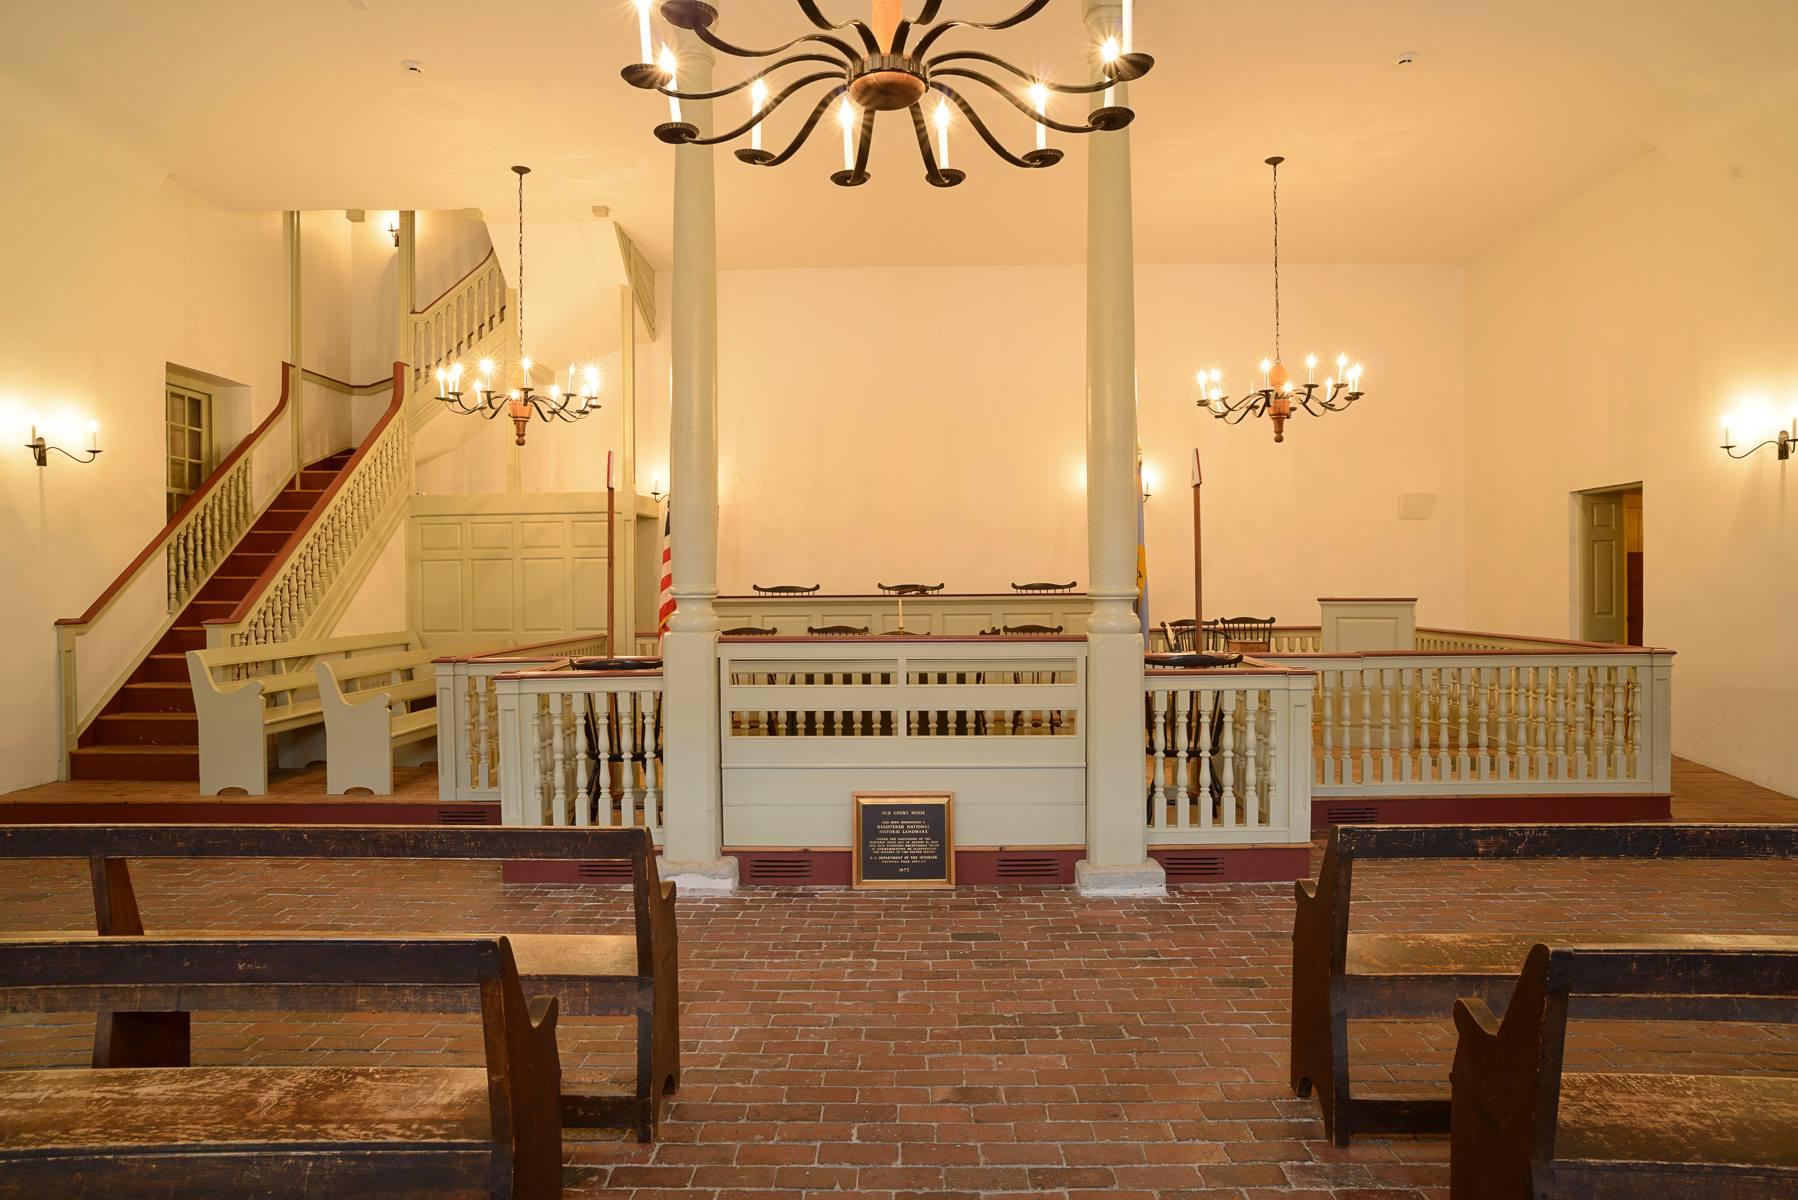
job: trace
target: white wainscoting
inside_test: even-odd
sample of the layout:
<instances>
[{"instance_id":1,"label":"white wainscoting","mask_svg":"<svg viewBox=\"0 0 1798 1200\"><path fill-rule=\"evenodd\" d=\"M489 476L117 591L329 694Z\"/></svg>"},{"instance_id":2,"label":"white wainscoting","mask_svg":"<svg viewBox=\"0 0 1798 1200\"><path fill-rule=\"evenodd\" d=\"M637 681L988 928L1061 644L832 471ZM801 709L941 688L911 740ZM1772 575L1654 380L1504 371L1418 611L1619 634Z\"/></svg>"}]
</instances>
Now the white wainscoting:
<instances>
[{"instance_id":1,"label":"white wainscoting","mask_svg":"<svg viewBox=\"0 0 1798 1200\"><path fill-rule=\"evenodd\" d=\"M607 521L604 492L414 496L408 523L408 584L411 624L435 651L453 653L490 650L494 647L604 631L606 624Z\"/></svg>"}]
</instances>

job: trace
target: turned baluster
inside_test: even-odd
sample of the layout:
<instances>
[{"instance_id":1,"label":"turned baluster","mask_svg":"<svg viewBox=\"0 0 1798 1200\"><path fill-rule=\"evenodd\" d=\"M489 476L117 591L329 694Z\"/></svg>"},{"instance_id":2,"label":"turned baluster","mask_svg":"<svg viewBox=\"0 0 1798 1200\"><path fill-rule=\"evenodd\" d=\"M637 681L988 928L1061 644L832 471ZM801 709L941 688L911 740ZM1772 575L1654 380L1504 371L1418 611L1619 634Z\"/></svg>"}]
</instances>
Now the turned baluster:
<instances>
[{"instance_id":1,"label":"turned baluster","mask_svg":"<svg viewBox=\"0 0 1798 1200\"><path fill-rule=\"evenodd\" d=\"M1399 678L1399 670L1381 667L1376 673L1379 682L1380 728L1380 773L1382 782L1392 782L1394 778L1393 720L1392 691Z\"/></svg>"},{"instance_id":2,"label":"turned baluster","mask_svg":"<svg viewBox=\"0 0 1798 1200\"><path fill-rule=\"evenodd\" d=\"M1340 675L1323 669L1319 674L1321 694L1322 730L1321 765L1323 785L1331 785L1339 782L1339 770L1334 748L1335 690L1331 682Z\"/></svg>"},{"instance_id":3,"label":"turned baluster","mask_svg":"<svg viewBox=\"0 0 1798 1200\"><path fill-rule=\"evenodd\" d=\"M1473 701L1472 692L1474 673L1470 667L1455 668L1456 711L1459 740L1456 762L1458 778L1464 781L1470 778L1472 773L1472 762L1470 752L1470 709Z\"/></svg>"},{"instance_id":4,"label":"turned baluster","mask_svg":"<svg viewBox=\"0 0 1798 1200\"><path fill-rule=\"evenodd\" d=\"M1437 743L1437 779L1444 780L1450 779L1449 736L1449 712L1452 704L1451 679L1448 668L1440 667L1435 670L1436 687Z\"/></svg>"},{"instance_id":5,"label":"turned baluster","mask_svg":"<svg viewBox=\"0 0 1798 1200\"><path fill-rule=\"evenodd\" d=\"M587 722L594 698L577 692L566 697L571 709L568 732L572 740L571 752L574 778L573 794L575 825L592 824L592 804L589 797L589 786L595 768L603 781L607 771L605 742L602 735L597 747L589 746ZM601 824L606 814L601 811ZM602 713L604 696L600 698Z\"/></svg>"},{"instance_id":6,"label":"turned baluster","mask_svg":"<svg viewBox=\"0 0 1798 1200\"><path fill-rule=\"evenodd\" d=\"M1219 705L1223 712L1222 723L1222 739L1218 755L1222 762L1222 792L1221 803L1223 824L1225 828L1235 828L1237 824L1236 803L1235 728L1239 707L1239 691L1219 692Z\"/></svg>"},{"instance_id":7,"label":"turned baluster","mask_svg":"<svg viewBox=\"0 0 1798 1200\"><path fill-rule=\"evenodd\" d=\"M659 791L660 750L656 742L656 731L660 723L661 701L662 695L660 691L645 692L647 709L642 744L644 763L644 787L642 804L643 824L652 831L660 828Z\"/></svg>"},{"instance_id":8,"label":"turned baluster","mask_svg":"<svg viewBox=\"0 0 1798 1200\"><path fill-rule=\"evenodd\" d=\"M1563 667L1549 668L1551 682L1551 698L1554 706L1552 715L1553 725L1554 778L1564 780L1568 778L1567 749L1567 689L1569 685L1566 677L1572 673Z\"/></svg>"},{"instance_id":9,"label":"turned baluster","mask_svg":"<svg viewBox=\"0 0 1798 1200\"><path fill-rule=\"evenodd\" d=\"M1591 757L1598 749L1598 729L1593 719L1594 715L1588 698L1591 694L1594 681L1592 667L1573 667L1574 685L1577 699L1573 719L1573 777L1582 780L1593 777ZM1588 747L1588 726L1592 729L1591 745Z\"/></svg>"},{"instance_id":10,"label":"turned baluster","mask_svg":"<svg viewBox=\"0 0 1798 1200\"><path fill-rule=\"evenodd\" d=\"M1168 706L1168 695L1167 690L1158 688L1151 691L1152 705L1151 740L1152 750L1151 807L1154 828L1165 828L1167 824L1166 799L1163 774L1166 760L1166 722Z\"/></svg>"},{"instance_id":11,"label":"turned baluster","mask_svg":"<svg viewBox=\"0 0 1798 1200\"><path fill-rule=\"evenodd\" d=\"M1244 760L1244 785L1242 791L1242 825L1253 829L1261 824L1261 816L1265 801L1260 770L1260 689L1250 689L1243 692Z\"/></svg>"},{"instance_id":12,"label":"turned baluster","mask_svg":"<svg viewBox=\"0 0 1798 1200\"><path fill-rule=\"evenodd\" d=\"M1177 827L1186 828L1191 825L1191 796L1188 784L1189 748L1189 723L1192 713L1192 692L1182 689L1174 693L1175 748L1175 788L1174 801Z\"/></svg>"},{"instance_id":13,"label":"turned baluster","mask_svg":"<svg viewBox=\"0 0 1798 1200\"><path fill-rule=\"evenodd\" d=\"M1399 700L1400 710L1399 727L1401 743L1400 779L1405 782L1413 781L1415 766L1413 755L1414 733L1412 714L1412 687L1414 678L1411 667L1400 667L1399 672Z\"/></svg>"},{"instance_id":14,"label":"turned baluster","mask_svg":"<svg viewBox=\"0 0 1798 1200\"><path fill-rule=\"evenodd\" d=\"M466 678L465 703L468 727L467 732L468 744L466 752L471 789L480 790L488 787L486 725L487 718L485 689L482 677L471 675Z\"/></svg>"},{"instance_id":15,"label":"turned baluster","mask_svg":"<svg viewBox=\"0 0 1798 1200\"><path fill-rule=\"evenodd\" d=\"M1365 786L1374 782L1373 754L1373 716L1374 692L1369 682L1370 678L1378 679L1378 672L1364 668L1356 672L1359 689L1359 697L1361 712L1361 747L1359 780Z\"/></svg>"},{"instance_id":16,"label":"turned baluster","mask_svg":"<svg viewBox=\"0 0 1798 1200\"><path fill-rule=\"evenodd\" d=\"M1198 692L1196 732L1198 743L1198 767L1196 775L1199 822L1200 829L1209 829L1213 823L1213 774L1216 768L1212 755L1212 726L1216 693L1208 690Z\"/></svg>"}]
</instances>

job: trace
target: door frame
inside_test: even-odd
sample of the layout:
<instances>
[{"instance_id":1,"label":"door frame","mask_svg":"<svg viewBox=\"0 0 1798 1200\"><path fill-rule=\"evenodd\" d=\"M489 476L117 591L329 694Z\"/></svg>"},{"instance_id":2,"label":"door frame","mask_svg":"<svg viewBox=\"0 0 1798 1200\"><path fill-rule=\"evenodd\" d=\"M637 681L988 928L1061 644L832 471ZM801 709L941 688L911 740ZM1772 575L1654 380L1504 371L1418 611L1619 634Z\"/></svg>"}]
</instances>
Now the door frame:
<instances>
[{"instance_id":1,"label":"door frame","mask_svg":"<svg viewBox=\"0 0 1798 1200\"><path fill-rule=\"evenodd\" d=\"M1645 496L1645 487L1641 480L1574 490L1569 497L1569 633L1574 640L1589 641L1585 619L1588 608L1583 557L1581 548L1586 506L1590 498L1600 496L1621 496L1633 493ZM1623 538L1623 527L1620 522L1618 533L1618 551L1619 575L1627 588L1627 552ZM1626 640L1628 601L1627 593L1623 599Z\"/></svg>"}]
</instances>

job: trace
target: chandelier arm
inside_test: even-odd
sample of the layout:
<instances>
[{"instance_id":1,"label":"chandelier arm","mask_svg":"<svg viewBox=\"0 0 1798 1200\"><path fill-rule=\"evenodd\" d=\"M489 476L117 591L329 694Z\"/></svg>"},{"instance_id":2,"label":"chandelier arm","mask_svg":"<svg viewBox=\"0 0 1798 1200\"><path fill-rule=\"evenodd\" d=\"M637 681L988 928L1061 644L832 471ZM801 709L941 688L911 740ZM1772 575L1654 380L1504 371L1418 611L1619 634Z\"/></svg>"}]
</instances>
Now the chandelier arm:
<instances>
[{"instance_id":1,"label":"chandelier arm","mask_svg":"<svg viewBox=\"0 0 1798 1200\"><path fill-rule=\"evenodd\" d=\"M828 33L801 35L782 45L767 49L755 49L737 46L720 38L707 27L698 27L692 31L707 45L717 50L737 57L754 58L764 58L782 54L803 43L814 42L828 45L843 55L845 67L861 58L862 54L847 42ZM823 28L831 30L843 27L825 24Z\"/></svg>"},{"instance_id":2,"label":"chandelier arm","mask_svg":"<svg viewBox=\"0 0 1798 1200\"><path fill-rule=\"evenodd\" d=\"M865 175L871 151L872 136L877 112L872 108L864 108L861 113L861 124L854 170L859 175Z\"/></svg>"},{"instance_id":3,"label":"chandelier arm","mask_svg":"<svg viewBox=\"0 0 1798 1200\"><path fill-rule=\"evenodd\" d=\"M775 111L795 92L812 84L841 78L837 72L819 72L794 81L742 124L726 132L707 138L696 138L682 144L705 146L721 144L735 139L747 132Z\"/></svg>"},{"instance_id":4,"label":"chandelier arm","mask_svg":"<svg viewBox=\"0 0 1798 1200\"><path fill-rule=\"evenodd\" d=\"M923 57L938 38L953 29L962 28L986 31L997 31L1012 27L1033 17L1045 8L1050 0L1029 0L1024 6L1010 16L998 21L983 23L961 20L943 22L931 28L920 41L914 53L916 57Z\"/></svg>"},{"instance_id":5,"label":"chandelier arm","mask_svg":"<svg viewBox=\"0 0 1798 1200\"><path fill-rule=\"evenodd\" d=\"M933 182L943 181L944 177L938 164L931 144L927 121L923 113L921 104L913 103L909 109L920 152L926 171L927 178Z\"/></svg>"},{"instance_id":6,"label":"chandelier arm","mask_svg":"<svg viewBox=\"0 0 1798 1200\"><path fill-rule=\"evenodd\" d=\"M991 132L974 108L957 92L945 84L933 82L931 86L948 98L964 115L981 138L995 154L1011 165L1028 168L1034 165L1008 151L1004 146Z\"/></svg>"},{"instance_id":7,"label":"chandelier arm","mask_svg":"<svg viewBox=\"0 0 1798 1200\"><path fill-rule=\"evenodd\" d=\"M851 28L857 32L870 54L880 54L884 49L869 26L858 20L833 25L817 6L814 0L796 0L802 12L816 27L829 31Z\"/></svg>"},{"instance_id":8,"label":"chandelier arm","mask_svg":"<svg viewBox=\"0 0 1798 1200\"><path fill-rule=\"evenodd\" d=\"M928 24L934 21L939 13L943 0L925 0L918 15L912 23L920 25Z\"/></svg>"},{"instance_id":9,"label":"chandelier arm","mask_svg":"<svg viewBox=\"0 0 1798 1200\"><path fill-rule=\"evenodd\" d=\"M1115 85L1116 80L1103 78L1090 84L1059 84L1051 81L1039 79L1018 67L994 55L982 51L963 50L948 52L935 56L926 63L927 69L934 71L941 65L956 61L972 60L984 62L998 67L1032 84L1040 84L1050 91L1065 94L1095 94Z\"/></svg>"},{"instance_id":10,"label":"chandelier arm","mask_svg":"<svg viewBox=\"0 0 1798 1200\"><path fill-rule=\"evenodd\" d=\"M771 64L760 71L731 86L707 92L693 93L670 89L664 85L652 85L651 89L661 95L681 100L701 101L723 98L748 89L757 81L765 79L770 73L788 66L809 62L823 63L837 68L828 74L810 76L810 79L834 78L841 76L843 64L836 58L823 54L797 54Z\"/></svg>"},{"instance_id":11,"label":"chandelier arm","mask_svg":"<svg viewBox=\"0 0 1798 1200\"><path fill-rule=\"evenodd\" d=\"M932 79L947 76L971 79L986 86L1005 99L1036 123L1061 132L1072 134L1087 134L1097 131L1099 127L1089 124L1073 125L1060 122L1038 112L1009 89L994 79L966 68L949 67L932 72Z\"/></svg>"},{"instance_id":12,"label":"chandelier arm","mask_svg":"<svg viewBox=\"0 0 1798 1200\"><path fill-rule=\"evenodd\" d=\"M803 123L794 138L781 153L755 165L772 167L780 165L790 159L807 139L826 111L835 100L847 92L847 84L839 84L828 91L819 101Z\"/></svg>"}]
</instances>

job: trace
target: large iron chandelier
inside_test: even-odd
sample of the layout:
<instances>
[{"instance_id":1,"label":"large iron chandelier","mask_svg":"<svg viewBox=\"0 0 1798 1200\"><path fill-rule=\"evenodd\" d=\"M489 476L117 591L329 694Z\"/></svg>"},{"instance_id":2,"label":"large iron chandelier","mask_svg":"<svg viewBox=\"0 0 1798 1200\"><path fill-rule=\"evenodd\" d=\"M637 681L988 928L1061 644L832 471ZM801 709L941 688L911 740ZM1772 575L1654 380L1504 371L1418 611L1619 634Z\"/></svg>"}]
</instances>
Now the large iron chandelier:
<instances>
[{"instance_id":1,"label":"large iron chandelier","mask_svg":"<svg viewBox=\"0 0 1798 1200\"><path fill-rule=\"evenodd\" d=\"M515 445L525 446L528 424L533 416L545 422L555 420L574 422L599 410L599 371L595 365L586 367L577 390L575 365L568 366L568 390L553 382L546 393L538 394L532 384L533 359L525 351L525 259L524 180L531 168L517 164L510 169L518 175L518 264L516 292L518 345L520 351L518 383L503 392L494 386L492 378L494 365L490 359L479 360L472 399L466 399L462 389L463 367L459 362L446 369L437 369L438 398L452 411L464 415L478 415L490 420L504 412L514 424Z\"/></svg>"},{"instance_id":2,"label":"large iron chandelier","mask_svg":"<svg viewBox=\"0 0 1798 1200\"><path fill-rule=\"evenodd\" d=\"M664 0L659 11L669 26L690 31L715 51L741 58L772 60L735 85L703 93L679 91L675 54L665 45L653 51L650 24L651 0L637 0L642 60L622 69L626 82L669 97L670 120L655 127L655 137L670 144L715 145L749 136L750 145L736 150L738 160L756 166L778 166L790 160L834 104L843 135L843 167L830 176L838 186L853 187L866 183L876 113L907 110L929 183L939 187L956 187L966 174L949 164L949 130L957 109L996 156L1017 167L1044 168L1060 162L1064 152L1047 144L1049 131L1078 135L1123 128L1134 119L1133 109L1114 102L1116 84L1143 77L1153 66L1153 57L1133 50L1131 0L1123 1L1121 31L1098 47L1099 78L1091 83L1063 84L1042 79L991 54L972 49L931 53L941 37L955 30L999 31L1020 25L1042 11L1050 0L1031 0L1007 18L989 23L937 19L944 0L924 0L916 19L903 19L902 0L872 0L872 21L829 22L814 0L794 0L802 15L817 29L770 49L748 49L723 40L714 30L719 10L703 0ZM950 79L970 81L996 93L1035 123L1035 146L1019 155L1006 148ZM718 99L748 90L750 115L742 124L711 137L701 137L698 126L681 118L680 102ZM815 87L817 98L793 139L778 153L762 148L763 123L791 97ZM1077 125L1049 116L1050 94L1104 94L1102 104ZM828 68L773 81L775 73L806 64ZM968 63L994 68L1018 81L1000 80ZM922 104L931 91L938 96L928 120Z\"/></svg>"},{"instance_id":3,"label":"large iron chandelier","mask_svg":"<svg viewBox=\"0 0 1798 1200\"><path fill-rule=\"evenodd\" d=\"M1272 169L1274 341L1274 356L1259 363L1263 386L1233 401L1224 394L1220 369L1200 370L1196 378L1201 394L1196 404L1233 426L1250 417L1269 416L1276 444L1284 441L1284 424L1298 409L1316 417L1345 410L1361 397L1362 365L1342 353L1335 362L1336 373L1320 385L1314 380L1319 358L1313 353L1305 357L1306 379L1302 385L1296 382L1282 361L1279 256L1278 169L1284 157L1274 156L1264 160Z\"/></svg>"}]
</instances>

